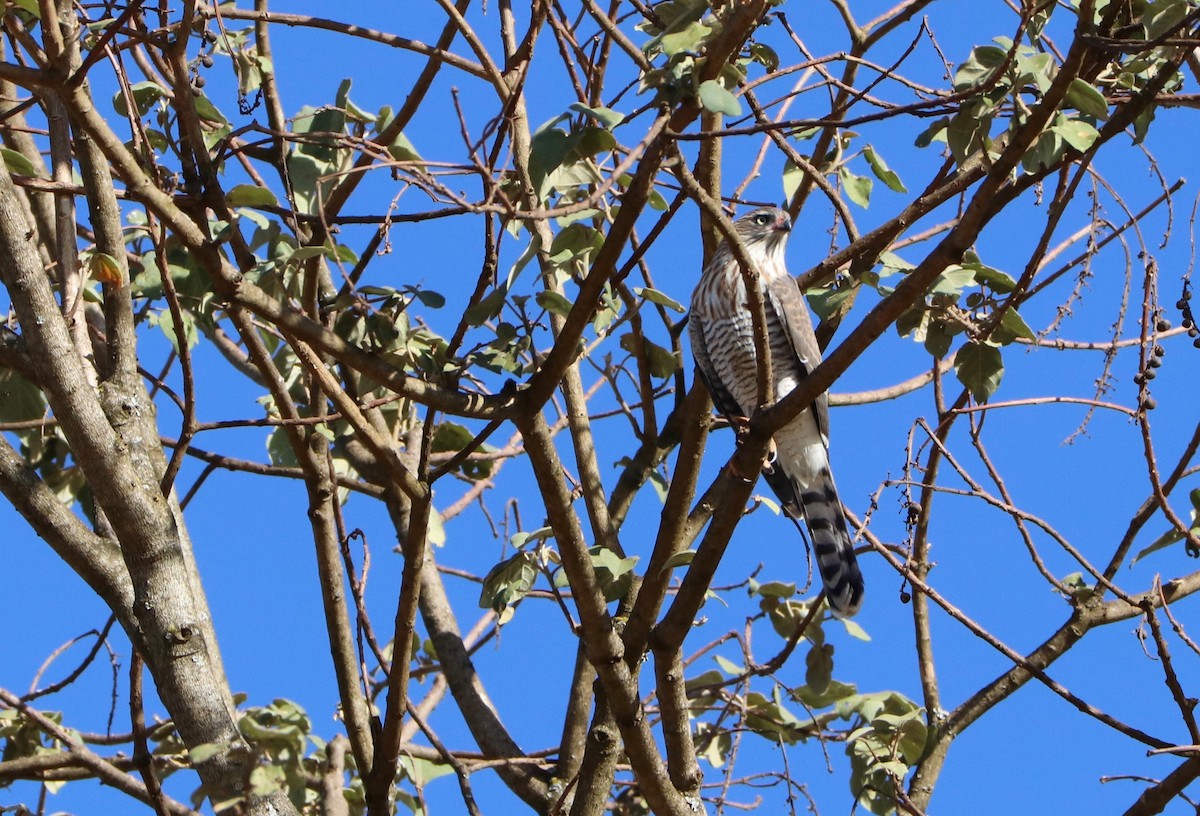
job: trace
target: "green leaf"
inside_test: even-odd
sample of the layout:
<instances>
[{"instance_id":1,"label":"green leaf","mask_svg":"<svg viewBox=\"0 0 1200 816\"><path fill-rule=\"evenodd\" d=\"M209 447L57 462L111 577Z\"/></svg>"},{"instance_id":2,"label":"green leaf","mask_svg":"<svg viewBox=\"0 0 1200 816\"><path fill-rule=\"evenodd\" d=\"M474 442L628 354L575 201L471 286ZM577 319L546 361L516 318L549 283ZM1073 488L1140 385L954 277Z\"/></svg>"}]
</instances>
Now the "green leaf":
<instances>
[{"instance_id":1,"label":"green leaf","mask_svg":"<svg viewBox=\"0 0 1200 816\"><path fill-rule=\"evenodd\" d=\"M268 435L267 444L267 451L271 463L276 466L295 467L299 464L284 428L278 426Z\"/></svg>"},{"instance_id":2,"label":"green leaf","mask_svg":"<svg viewBox=\"0 0 1200 816\"><path fill-rule=\"evenodd\" d=\"M226 195L226 203L231 207L251 207L278 206L278 201L273 192L266 188L250 184L244 184L233 187Z\"/></svg>"},{"instance_id":3,"label":"green leaf","mask_svg":"<svg viewBox=\"0 0 1200 816\"><path fill-rule=\"evenodd\" d=\"M1076 109L1082 114L1105 120L1109 117L1108 102L1102 93L1083 79L1076 77L1071 82L1068 88L1065 99L1067 105Z\"/></svg>"},{"instance_id":4,"label":"green leaf","mask_svg":"<svg viewBox=\"0 0 1200 816\"><path fill-rule=\"evenodd\" d=\"M446 539L446 534L442 517L438 511L434 508L430 506L426 532L426 536L428 543L436 547L440 547L444 546Z\"/></svg>"},{"instance_id":5,"label":"green leaf","mask_svg":"<svg viewBox=\"0 0 1200 816\"><path fill-rule=\"evenodd\" d=\"M590 107L578 102L569 106L569 109L585 115L593 119L606 128L610 130L620 124L624 119L624 114L609 108L601 106Z\"/></svg>"},{"instance_id":6,"label":"green leaf","mask_svg":"<svg viewBox=\"0 0 1200 816\"><path fill-rule=\"evenodd\" d=\"M14 5L29 14L34 19L41 20L41 10L38 0L14 0Z\"/></svg>"},{"instance_id":7,"label":"green leaf","mask_svg":"<svg viewBox=\"0 0 1200 816\"><path fill-rule=\"evenodd\" d=\"M778 69L780 62L778 55L775 50L765 44L753 42L749 44L748 50L752 61L757 62L764 66L768 73L772 72Z\"/></svg>"},{"instance_id":8,"label":"green leaf","mask_svg":"<svg viewBox=\"0 0 1200 816\"><path fill-rule=\"evenodd\" d=\"M469 326L478 326L483 324L499 314L504 305L507 292L507 288L502 286L494 290L464 312L463 316Z\"/></svg>"},{"instance_id":9,"label":"green leaf","mask_svg":"<svg viewBox=\"0 0 1200 816\"><path fill-rule=\"evenodd\" d=\"M914 142L915 146L922 148L927 147L935 141L947 142L947 137L946 133L950 120L948 117L941 117L930 124L922 133L918 135Z\"/></svg>"},{"instance_id":10,"label":"green leaf","mask_svg":"<svg viewBox=\"0 0 1200 816\"><path fill-rule=\"evenodd\" d=\"M876 152L872 145L868 145L864 148L863 153L874 175L890 189L895 192L904 193L908 191L898 176Z\"/></svg>"},{"instance_id":11,"label":"green leaf","mask_svg":"<svg viewBox=\"0 0 1200 816\"><path fill-rule=\"evenodd\" d=\"M684 306L667 295L657 290L648 287L640 288L633 288L634 294L648 301L665 307L680 313L687 311Z\"/></svg>"},{"instance_id":12,"label":"green leaf","mask_svg":"<svg viewBox=\"0 0 1200 816\"><path fill-rule=\"evenodd\" d=\"M955 264L947 266L935 281L928 291L932 294L944 294L956 296L960 295L964 288L972 285L975 281L975 270Z\"/></svg>"},{"instance_id":13,"label":"green leaf","mask_svg":"<svg viewBox=\"0 0 1200 816\"><path fill-rule=\"evenodd\" d=\"M724 657L719 655L714 655L714 659L722 671L731 676L736 676L741 675L744 671L744 667L731 661Z\"/></svg>"},{"instance_id":14,"label":"green leaf","mask_svg":"<svg viewBox=\"0 0 1200 816\"><path fill-rule=\"evenodd\" d=\"M792 582L787 582L772 581L760 584L751 583L752 593L765 598L787 599L796 595L797 589L796 584Z\"/></svg>"},{"instance_id":15,"label":"green leaf","mask_svg":"<svg viewBox=\"0 0 1200 816\"><path fill-rule=\"evenodd\" d=\"M981 343L967 342L956 354L954 366L958 379L969 391L976 401L984 402L996 391L1002 379L1004 368L1001 354L998 349Z\"/></svg>"},{"instance_id":16,"label":"green leaf","mask_svg":"<svg viewBox=\"0 0 1200 816\"><path fill-rule=\"evenodd\" d=\"M671 56L682 53L696 53L703 42L712 32L711 27L700 21L694 21L676 31L664 34L659 40L658 44L664 54Z\"/></svg>"},{"instance_id":17,"label":"green leaf","mask_svg":"<svg viewBox=\"0 0 1200 816\"><path fill-rule=\"evenodd\" d=\"M1022 165L1027 172L1034 173L1043 168L1051 167L1059 161L1064 151L1064 142L1061 136L1052 129L1041 134L1031 149L1022 156Z\"/></svg>"},{"instance_id":18,"label":"green leaf","mask_svg":"<svg viewBox=\"0 0 1200 816\"><path fill-rule=\"evenodd\" d=\"M410 162L421 162L421 157L409 139L401 131L388 147L388 153L395 161ZM424 165L419 164L417 169L424 170Z\"/></svg>"},{"instance_id":19,"label":"green leaf","mask_svg":"<svg viewBox=\"0 0 1200 816\"><path fill-rule=\"evenodd\" d=\"M226 751L230 748L230 742L219 742L217 743L203 743L188 749L188 757L190 762L194 765L198 765L213 757Z\"/></svg>"},{"instance_id":20,"label":"green leaf","mask_svg":"<svg viewBox=\"0 0 1200 816\"><path fill-rule=\"evenodd\" d=\"M669 557L662 567L662 571L665 572L677 567L690 565L696 554L695 550L684 550L675 553Z\"/></svg>"},{"instance_id":21,"label":"green leaf","mask_svg":"<svg viewBox=\"0 0 1200 816\"><path fill-rule=\"evenodd\" d=\"M453 422L447 421L438 424L431 441L431 451L435 453L458 452L472 443L476 434L463 425ZM465 460L457 468L469 479L485 478L491 474L493 467L493 462L484 460L477 461ZM490 446L481 445L479 451L493 450Z\"/></svg>"},{"instance_id":22,"label":"green leaf","mask_svg":"<svg viewBox=\"0 0 1200 816\"><path fill-rule=\"evenodd\" d=\"M1006 338L1003 342L1011 342L1010 338L1019 338L1029 340L1037 339L1035 334L1015 308L1010 307L1002 313L1000 328L1004 331L997 333Z\"/></svg>"},{"instance_id":23,"label":"green leaf","mask_svg":"<svg viewBox=\"0 0 1200 816\"><path fill-rule=\"evenodd\" d=\"M212 122L220 124L229 124L227 119L203 93L193 98L196 111L200 118Z\"/></svg>"},{"instance_id":24,"label":"green leaf","mask_svg":"<svg viewBox=\"0 0 1200 816\"><path fill-rule=\"evenodd\" d=\"M956 325L949 325L941 320L930 320L925 327L925 337L923 342L927 351L937 359L942 359L948 353L954 337L962 329Z\"/></svg>"},{"instance_id":25,"label":"green leaf","mask_svg":"<svg viewBox=\"0 0 1200 816\"><path fill-rule=\"evenodd\" d=\"M810 648L806 656L806 673L805 677L806 685L816 693L820 694L827 690L832 678L834 646L826 643Z\"/></svg>"},{"instance_id":26,"label":"green leaf","mask_svg":"<svg viewBox=\"0 0 1200 816\"><path fill-rule=\"evenodd\" d=\"M819 693L805 685L792 690L791 695L811 709L825 708L855 695L857 690L853 684L846 684L835 680L831 680L824 691Z\"/></svg>"},{"instance_id":27,"label":"green leaf","mask_svg":"<svg viewBox=\"0 0 1200 816\"><path fill-rule=\"evenodd\" d=\"M965 90L989 78L994 70L1003 64L1008 56L1006 50L993 45L976 46L967 61L962 64L956 72L954 79L954 86L957 91Z\"/></svg>"},{"instance_id":28,"label":"green leaf","mask_svg":"<svg viewBox=\"0 0 1200 816\"><path fill-rule=\"evenodd\" d=\"M868 208L870 196L873 186L873 181L868 177L855 175L844 166L839 169L839 176L846 192L851 201L864 209Z\"/></svg>"},{"instance_id":29,"label":"green leaf","mask_svg":"<svg viewBox=\"0 0 1200 816\"><path fill-rule=\"evenodd\" d=\"M1173 527L1165 532L1149 545L1138 552L1131 562L1131 566L1144 557L1181 541L1185 538L1183 533ZM1191 517L1189 525L1190 531L1196 535L1200 535L1200 488L1196 488L1190 491L1189 496L1192 506Z\"/></svg>"},{"instance_id":30,"label":"green leaf","mask_svg":"<svg viewBox=\"0 0 1200 816\"><path fill-rule=\"evenodd\" d=\"M436 309L444 308L447 299L441 294L433 290L417 289L414 287L406 287L405 291L411 292L422 304L429 308Z\"/></svg>"},{"instance_id":31,"label":"green leaf","mask_svg":"<svg viewBox=\"0 0 1200 816\"><path fill-rule=\"evenodd\" d=\"M403 754L399 760L405 776L415 784L419 789L430 781L439 777L454 773L454 769L450 765L417 758Z\"/></svg>"},{"instance_id":32,"label":"green leaf","mask_svg":"<svg viewBox=\"0 0 1200 816\"><path fill-rule=\"evenodd\" d=\"M1143 20L1146 31L1147 39L1153 40L1167 34L1185 19L1189 11L1189 3L1185 0L1157 0L1148 5L1144 11Z\"/></svg>"},{"instance_id":33,"label":"green leaf","mask_svg":"<svg viewBox=\"0 0 1200 816\"><path fill-rule=\"evenodd\" d=\"M166 94L162 87L151 81L144 81L133 84L129 89L129 93L134 103L138 117L145 116L158 100L163 98ZM113 107L120 116L129 116L125 92L119 89L113 97Z\"/></svg>"},{"instance_id":34,"label":"green leaf","mask_svg":"<svg viewBox=\"0 0 1200 816\"><path fill-rule=\"evenodd\" d=\"M46 415L46 402L39 388L20 376L13 370L0 367L0 422L19 422L39 419Z\"/></svg>"},{"instance_id":35,"label":"green leaf","mask_svg":"<svg viewBox=\"0 0 1200 816\"><path fill-rule=\"evenodd\" d=\"M987 266L976 260L963 263L964 268L972 270L976 281L987 286L994 292L998 294L1006 294L1012 291L1016 285L1016 280L1006 273L991 267Z\"/></svg>"},{"instance_id":36,"label":"green leaf","mask_svg":"<svg viewBox=\"0 0 1200 816\"><path fill-rule=\"evenodd\" d=\"M178 353L180 346L176 333L174 321L169 312L165 310L152 312L147 319L148 325L157 325ZM195 326L195 320L190 311L181 311L181 318L185 334L184 341L188 349L194 348L199 341L198 333Z\"/></svg>"},{"instance_id":37,"label":"green leaf","mask_svg":"<svg viewBox=\"0 0 1200 816\"><path fill-rule=\"evenodd\" d=\"M656 344L642 336L641 344L644 351L649 371L653 377L661 379L673 375L681 366L681 360L675 353ZM636 336L631 332L620 337L620 347L631 353L636 353Z\"/></svg>"},{"instance_id":38,"label":"green leaf","mask_svg":"<svg viewBox=\"0 0 1200 816\"><path fill-rule=\"evenodd\" d=\"M774 500L768 497L756 494L751 497L751 500L764 506L776 516L780 515L782 511L778 503Z\"/></svg>"},{"instance_id":39,"label":"green leaf","mask_svg":"<svg viewBox=\"0 0 1200 816\"><path fill-rule=\"evenodd\" d=\"M985 145L991 128L992 119L985 106L971 104L963 106L960 110L950 121L946 131L947 143L956 162L961 165L971 155Z\"/></svg>"},{"instance_id":40,"label":"green leaf","mask_svg":"<svg viewBox=\"0 0 1200 816\"><path fill-rule=\"evenodd\" d=\"M570 313L573 304L563 295L555 291L549 290L544 290L537 293L535 299L538 305L550 312L564 318Z\"/></svg>"},{"instance_id":41,"label":"green leaf","mask_svg":"<svg viewBox=\"0 0 1200 816\"><path fill-rule=\"evenodd\" d=\"M510 608L524 598L532 587L537 577L536 556L533 552L521 551L495 565L484 578L478 605L486 609L491 609L500 615L502 623L511 618Z\"/></svg>"},{"instance_id":42,"label":"green leaf","mask_svg":"<svg viewBox=\"0 0 1200 816\"><path fill-rule=\"evenodd\" d=\"M809 614L809 604L802 601L788 600L781 602L777 599L771 598L765 598L759 603L768 614L769 619L777 634L784 640L789 639ZM814 621L804 633L805 637L811 641L823 640L823 633L819 625Z\"/></svg>"},{"instance_id":43,"label":"green leaf","mask_svg":"<svg viewBox=\"0 0 1200 816\"><path fill-rule=\"evenodd\" d=\"M852 619L840 619L840 621L845 627L848 634L856 639L869 642L871 639L869 635L863 627Z\"/></svg>"},{"instance_id":44,"label":"green leaf","mask_svg":"<svg viewBox=\"0 0 1200 816\"><path fill-rule=\"evenodd\" d=\"M41 176L37 167L32 161L23 154L15 150L7 148L0 148L0 155L3 159L5 165L11 173L36 178Z\"/></svg>"},{"instance_id":45,"label":"green leaf","mask_svg":"<svg viewBox=\"0 0 1200 816\"><path fill-rule=\"evenodd\" d=\"M705 109L715 113L720 113L732 116L739 116L742 112L740 104L734 95L719 82L715 80L708 80L700 84L698 95L699 100Z\"/></svg>"},{"instance_id":46,"label":"green leaf","mask_svg":"<svg viewBox=\"0 0 1200 816\"><path fill-rule=\"evenodd\" d=\"M1078 119L1072 119L1052 126L1052 130L1061 136L1066 143L1080 152L1086 152L1096 141L1099 137L1099 131L1093 126Z\"/></svg>"},{"instance_id":47,"label":"green leaf","mask_svg":"<svg viewBox=\"0 0 1200 816\"><path fill-rule=\"evenodd\" d=\"M782 181L785 198L790 201L794 196L800 184L804 177L804 171L789 159L785 161L782 177Z\"/></svg>"},{"instance_id":48,"label":"green leaf","mask_svg":"<svg viewBox=\"0 0 1200 816\"><path fill-rule=\"evenodd\" d=\"M633 569L639 559L637 556L622 558L612 551L596 545L588 550L591 561L596 574L596 582L603 592L606 602L613 602L625 595L633 577Z\"/></svg>"}]
</instances>

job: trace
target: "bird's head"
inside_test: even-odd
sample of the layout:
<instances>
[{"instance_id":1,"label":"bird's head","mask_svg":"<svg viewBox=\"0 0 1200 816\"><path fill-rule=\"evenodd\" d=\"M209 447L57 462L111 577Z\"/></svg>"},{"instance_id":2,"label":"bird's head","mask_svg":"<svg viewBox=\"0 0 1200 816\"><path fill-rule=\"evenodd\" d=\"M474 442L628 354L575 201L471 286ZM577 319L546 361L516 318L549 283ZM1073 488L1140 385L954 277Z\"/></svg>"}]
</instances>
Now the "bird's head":
<instances>
[{"instance_id":1,"label":"bird's head","mask_svg":"<svg viewBox=\"0 0 1200 816\"><path fill-rule=\"evenodd\" d=\"M773 207L763 207L755 210L737 219L735 227L740 238L749 250L758 250L773 254L777 251L781 252L791 228L791 218L784 209Z\"/></svg>"}]
</instances>

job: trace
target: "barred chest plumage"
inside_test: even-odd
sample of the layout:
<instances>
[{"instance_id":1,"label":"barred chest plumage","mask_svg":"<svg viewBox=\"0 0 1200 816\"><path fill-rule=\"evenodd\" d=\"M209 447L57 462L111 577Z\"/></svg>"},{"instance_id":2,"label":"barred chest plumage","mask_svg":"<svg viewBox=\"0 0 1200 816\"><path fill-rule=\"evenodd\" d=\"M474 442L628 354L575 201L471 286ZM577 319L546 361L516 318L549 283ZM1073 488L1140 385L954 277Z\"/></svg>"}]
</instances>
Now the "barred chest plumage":
<instances>
[{"instance_id":1,"label":"barred chest plumage","mask_svg":"<svg viewBox=\"0 0 1200 816\"><path fill-rule=\"evenodd\" d=\"M708 352L717 372L745 416L749 416L755 406L757 391L757 360L754 344L753 318L747 306L746 281L737 263L723 246L706 269L693 293L691 308L695 328L708 338ZM802 375L769 295L772 286L785 285L794 286L780 258L768 251L759 266L761 275L760 290L765 302L766 331L772 366L774 399L779 399L791 390Z\"/></svg>"}]
</instances>

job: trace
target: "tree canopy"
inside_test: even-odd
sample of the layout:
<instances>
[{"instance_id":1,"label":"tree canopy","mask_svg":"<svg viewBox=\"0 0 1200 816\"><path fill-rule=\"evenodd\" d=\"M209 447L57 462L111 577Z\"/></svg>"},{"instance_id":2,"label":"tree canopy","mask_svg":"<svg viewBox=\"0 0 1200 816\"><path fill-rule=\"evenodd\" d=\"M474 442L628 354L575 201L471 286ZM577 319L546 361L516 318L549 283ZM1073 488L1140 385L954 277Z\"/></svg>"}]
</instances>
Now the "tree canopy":
<instances>
[{"instance_id":1,"label":"tree canopy","mask_svg":"<svg viewBox=\"0 0 1200 816\"><path fill-rule=\"evenodd\" d=\"M1200 774L1200 651L1183 615L1200 585L1200 432L1195 409L1200 336L1192 309L1195 206L1189 193L1200 5L1190 0L1013 0L973 3L745 0L561 0L348 4L312 17L310 4L12 1L3 8L0 73L0 489L6 575L0 679L0 813L112 807L166 814L614 813L1001 812L1102 808L1136 814L1195 810L1187 789ZM751 320L762 342L765 314L732 219L761 205L782 205L794 220L787 261L812 310L826 358L787 396L744 417L717 417L687 349L685 303L719 241L732 243L749 287ZM830 391L832 461L867 581L866 607L851 621L830 616L798 531L758 480L774 432Z\"/></svg>"}]
</instances>

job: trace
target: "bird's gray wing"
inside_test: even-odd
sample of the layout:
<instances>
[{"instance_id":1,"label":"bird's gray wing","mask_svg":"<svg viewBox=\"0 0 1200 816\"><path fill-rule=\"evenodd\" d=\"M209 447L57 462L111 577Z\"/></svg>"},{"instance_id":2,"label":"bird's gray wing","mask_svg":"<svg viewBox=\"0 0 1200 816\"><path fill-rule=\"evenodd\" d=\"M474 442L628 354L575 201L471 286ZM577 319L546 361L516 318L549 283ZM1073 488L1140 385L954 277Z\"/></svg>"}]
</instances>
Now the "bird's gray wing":
<instances>
[{"instance_id":1,"label":"bird's gray wing","mask_svg":"<svg viewBox=\"0 0 1200 816\"><path fill-rule=\"evenodd\" d=\"M789 276L767 279L764 289L764 304L768 313L768 324L773 318L778 321L801 376L807 376L821 361L821 352L812 327L807 305L794 279ZM828 438L828 400L824 391L814 401L812 406L820 433Z\"/></svg>"}]
</instances>

